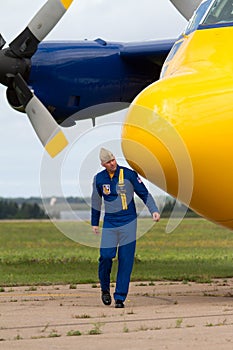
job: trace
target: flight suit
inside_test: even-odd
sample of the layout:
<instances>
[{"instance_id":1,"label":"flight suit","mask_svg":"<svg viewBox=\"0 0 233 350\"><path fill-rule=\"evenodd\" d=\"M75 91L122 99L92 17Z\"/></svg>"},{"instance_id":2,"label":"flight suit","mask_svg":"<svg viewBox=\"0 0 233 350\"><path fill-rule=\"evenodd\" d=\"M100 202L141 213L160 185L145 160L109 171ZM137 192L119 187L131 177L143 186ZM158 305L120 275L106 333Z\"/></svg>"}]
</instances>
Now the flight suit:
<instances>
[{"instance_id":1,"label":"flight suit","mask_svg":"<svg viewBox=\"0 0 233 350\"><path fill-rule=\"evenodd\" d=\"M148 208L151 214L159 211L153 198L136 172L125 167L118 165L113 177L110 176L106 169L98 173L94 178L92 196L91 226L99 226L99 222L101 213L102 197L104 200L104 217L100 250L99 267L99 277L102 291L110 291L110 277L112 266L112 260L116 255L118 248L118 269L116 283L116 287L114 295L114 299L124 301L127 295L129 286L130 278L133 266L136 243L137 215L134 198L134 192L140 197ZM122 173L123 175L123 184L122 181Z\"/></svg>"}]
</instances>

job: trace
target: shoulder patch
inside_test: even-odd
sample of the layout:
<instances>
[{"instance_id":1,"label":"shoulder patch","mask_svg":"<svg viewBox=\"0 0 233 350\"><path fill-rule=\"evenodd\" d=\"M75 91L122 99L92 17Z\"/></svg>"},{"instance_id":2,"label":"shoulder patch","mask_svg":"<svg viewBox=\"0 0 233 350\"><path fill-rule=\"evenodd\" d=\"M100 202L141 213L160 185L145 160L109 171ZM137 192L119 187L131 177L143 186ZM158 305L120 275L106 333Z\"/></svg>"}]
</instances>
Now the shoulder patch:
<instances>
[{"instance_id":1,"label":"shoulder patch","mask_svg":"<svg viewBox=\"0 0 233 350\"><path fill-rule=\"evenodd\" d=\"M139 183L142 183L142 181L140 177L138 175L137 180Z\"/></svg>"}]
</instances>

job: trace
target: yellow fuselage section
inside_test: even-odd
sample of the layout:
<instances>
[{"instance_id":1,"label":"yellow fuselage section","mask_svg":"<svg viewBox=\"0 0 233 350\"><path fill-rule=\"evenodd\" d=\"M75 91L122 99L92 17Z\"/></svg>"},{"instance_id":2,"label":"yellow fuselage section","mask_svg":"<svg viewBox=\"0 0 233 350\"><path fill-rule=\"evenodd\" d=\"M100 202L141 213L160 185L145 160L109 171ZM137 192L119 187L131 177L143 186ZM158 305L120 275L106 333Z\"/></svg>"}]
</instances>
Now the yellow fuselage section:
<instances>
[{"instance_id":1,"label":"yellow fuselage section","mask_svg":"<svg viewBox=\"0 0 233 350\"><path fill-rule=\"evenodd\" d=\"M198 30L181 39L181 45L171 61L165 62L163 78L148 87L136 98L131 106L122 131L122 146L124 154L129 163L152 182L190 207L195 211L208 219L233 229L233 81L233 48L231 44L233 35L233 27L223 27Z\"/></svg>"}]
</instances>

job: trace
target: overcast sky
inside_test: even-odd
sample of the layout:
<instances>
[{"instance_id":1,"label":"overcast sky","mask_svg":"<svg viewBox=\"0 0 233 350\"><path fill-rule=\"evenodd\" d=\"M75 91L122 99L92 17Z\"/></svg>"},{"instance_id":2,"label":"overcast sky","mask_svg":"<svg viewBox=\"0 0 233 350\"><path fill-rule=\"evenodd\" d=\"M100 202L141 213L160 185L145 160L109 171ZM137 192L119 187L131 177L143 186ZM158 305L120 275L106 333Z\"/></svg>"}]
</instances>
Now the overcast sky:
<instances>
[{"instance_id":1,"label":"overcast sky","mask_svg":"<svg viewBox=\"0 0 233 350\"><path fill-rule=\"evenodd\" d=\"M54 30L49 34L46 40L80 40L87 39L91 40L100 37L108 41L139 41L169 38L176 38L184 29L186 22L168 0L120 0L116 1L110 0L74 0L73 4ZM14 111L7 103L5 96L5 88L0 86L0 162L1 166L0 179L0 197L22 197L41 196L41 181L40 177L41 169L48 165L43 149L34 132L26 116ZM62 190L65 195L86 195L85 189L77 189L77 182L81 183L83 178L88 179L87 174L91 176L98 170L98 153L96 165L93 156L96 152L96 144L101 146L103 140L107 146L112 145L117 156L121 158L120 141L120 128L124 115L120 113L110 117L100 118L96 129L91 128L91 121L79 122L74 131L70 131L71 138L73 143L72 151L61 160L63 165L62 172ZM32 17L45 2L45 0L8 0L1 3L0 22L1 26L0 32L8 43L25 28ZM103 132L107 134L114 135L114 139L102 139ZM80 138L73 137L80 131ZM55 194L52 188L50 195ZM113 126L114 133L111 132Z\"/></svg>"}]
</instances>

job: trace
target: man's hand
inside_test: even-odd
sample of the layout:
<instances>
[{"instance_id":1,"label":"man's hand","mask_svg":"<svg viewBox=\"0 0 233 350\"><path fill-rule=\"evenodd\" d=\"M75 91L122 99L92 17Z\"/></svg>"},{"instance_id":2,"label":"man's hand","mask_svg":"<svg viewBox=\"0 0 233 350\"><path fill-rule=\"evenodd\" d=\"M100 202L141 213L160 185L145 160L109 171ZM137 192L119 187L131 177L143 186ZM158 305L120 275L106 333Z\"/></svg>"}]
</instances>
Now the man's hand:
<instances>
[{"instance_id":1,"label":"man's hand","mask_svg":"<svg viewBox=\"0 0 233 350\"><path fill-rule=\"evenodd\" d=\"M92 226L93 233L97 235L99 235L100 231L99 233L99 226Z\"/></svg>"},{"instance_id":2,"label":"man's hand","mask_svg":"<svg viewBox=\"0 0 233 350\"><path fill-rule=\"evenodd\" d=\"M160 214L158 212L154 212L152 215L153 221L158 222L160 219Z\"/></svg>"}]
</instances>

